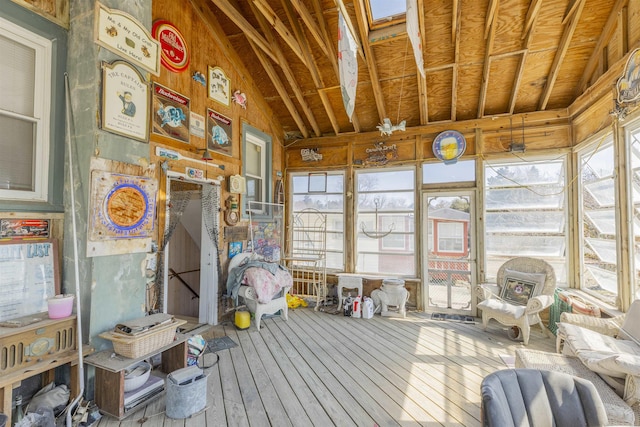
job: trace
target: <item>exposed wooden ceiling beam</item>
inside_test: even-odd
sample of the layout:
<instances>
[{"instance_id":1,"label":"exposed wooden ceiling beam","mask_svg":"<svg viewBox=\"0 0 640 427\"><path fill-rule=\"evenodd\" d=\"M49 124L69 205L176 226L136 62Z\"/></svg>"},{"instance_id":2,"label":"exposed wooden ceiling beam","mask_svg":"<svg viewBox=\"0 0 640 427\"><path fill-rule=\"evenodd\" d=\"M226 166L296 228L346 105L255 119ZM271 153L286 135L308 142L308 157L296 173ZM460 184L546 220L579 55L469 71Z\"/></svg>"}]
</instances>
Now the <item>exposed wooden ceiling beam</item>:
<instances>
[{"instance_id":1,"label":"exposed wooden ceiling beam","mask_svg":"<svg viewBox=\"0 0 640 427\"><path fill-rule=\"evenodd\" d=\"M309 59L309 64L314 64L314 66L310 68L312 79L316 88L315 94L318 95L323 105L325 113L329 119L331 123L336 123L334 130L337 126L337 121L335 117L335 113L332 105L324 89L326 88L321 75L315 63L311 50L310 44L297 18L297 15L291 4L288 0L281 0L285 12L298 41L302 48L304 53Z\"/></svg>"},{"instance_id":2,"label":"exposed wooden ceiling beam","mask_svg":"<svg viewBox=\"0 0 640 427\"><path fill-rule=\"evenodd\" d=\"M490 0L488 8L485 22L485 26L484 39L487 39L490 31L493 26L499 3L499 0Z\"/></svg>"},{"instance_id":3,"label":"exposed wooden ceiling beam","mask_svg":"<svg viewBox=\"0 0 640 427\"><path fill-rule=\"evenodd\" d=\"M325 40L331 40L329 33L326 27L326 21L324 18L322 7L320 3L316 1L312 2L314 7L314 11L318 17L318 27ZM334 70L335 76L339 82L340 79L338 62L337 59L337 53L332 43L326 43L330 54L328 58ZM357 113L354 111L351 117L351 122L355 131L356 132L360 132L360 126ZM334 126L335 133L339 133L339 127L336 120Z\"/></svg>"},{"instance_id":4,"label":"exposed wooden ceiling beam","mask_svg":"<svg viewBox=\"0 0 640 427\"><path fill-rule=\"evenodd\" d=\"M524 39L530 32L537 18L540 8L542 4L542 0L533 0L530 4L526 16L522 34L520 39Z\"/></svg>"},{"instance_id":5,"label":"exposed wooden ceiling beam","mask_svg":"<svg viewBox=\"0 0 640 427\"><path fill-rule=\"evenodd\" d=\"M578 23L581 15L584 8L585 0L577 0L576 4L573 5L571 9L571 18L565 27L548 76L541 98L538 105L538 110L545 110L547 105L561 66Z\"/></svg>"},{"instance_id":6,"label":"exposed wooden ceiling beam","mask_svg":"<svg viewBox=\"0 0 640 427\"><path fill-rule=\"evenodd\" d=\"M302 2L301 0L289 0L300 16L320 48L327 57L331 57L331 51L327 43L328 43L329 39L324 37L318 25L314 20L312 15ZM323 16L319 15L318 20L323 20Z\"/></svg>"},{"instance_id":7,"label":"exposed wooden ceiling beam","mask_svg":"<svg viewBox=\"0 0 640 427\"><path fill-rule=\"evenodd\" d=\"M573 17L576 12L576 11L580 5L584 3L583 0L574 0L566 14L561 23L563 25L565 25L569 20L569 19Z\"/></svg>"},{"instance_id":8,"label":"exposed wooden ceiling beam","mask_svg":"<svg viewBox=\"0 0 640 427\"><path fill-rule=\"evenodd\" d=\"M372 89L377 109L380 124L383 120L387 116L385 103L377 68L375 56L370 45L369 40L368 21L366 15L366 10L362 0L355 0L354 3L357 26L358 26L360 33L360 37L363 42L363 47L365 60L369 74Z\"/></svg>"},{"instance_id":9,"label":"exposed wooden ceiling beam","mask_svg":"<svg viewBox=\"0 0 640 427\"><path fill-rule=\"evenodd\" d=\"M281 99L297 125L304 138L309 138L310 134L308 129L292 101L290 99L285 86L278 76L276 71L271 63L260 48L251 40L249 40L253 50L263 67L265 69Z\"/></svg>"},{"instance_id":10,"label":"exposed wooden ceiling beam","mask_svg":"<svg viewBox=\"0 0 640 427\"><path fill-rule=\"evenodd\" d=\"M454 0L453 14L456 16L452 18L452 30L454 30L454 34L452 40L454 51L454 65L452 68L452 82L451 105L451 120L456 122L457 114L458 84L458 67L460 51L460 25L462 12L461 3L460 5L461 0Z\"/></svg>"},{"instance_id":11,"label":"exposed wooden ceiling beam","mask_svg":"<svg viewBox=\"0 0 640 427\"><path fill-rule=\"evenodd\" d=\"M275 13L266 0L251 0L252 4L259 10L269 23L302 62L302 63L308 66L310 64L306 64L306 60L299 45L286 26Z\"/></svg>"},{"instance_id":12,"label":"exposed wooden ceiling beam","mask_svg":"<svg viewBox=\"0 0 640 427\"><path fill-rule=\"evenodd\" d=\"M418 70L417 74L418 100L420 124L423 125L428 123L428 114L427 91L426 73L424 73L424 77ZM424 7L424 0L417 0L416 4L418 15L418 22L422 49L426 46L425 34L426 34L425 28ZM424 58L424 51L423 56Z\"/></svg>"},{"instance_id":13,"label":"exposed wooden ceiling beam","mask_svg":"<svg viewBox=\"0 0 640 427\"><path fill-rule=\"evenodd\" d=\"M240 28L248 39L252 41L270 57L274 62L278 63L277 58L268 43L242 15L228 0L211 0L213 4L223 12L233 22Z\"/></svg>"},{"instance_id":14,"label":"exposed wooden ceiling beam","mask_svg":"<svg viewBox=\"0 0 640 427\"><path fill-rule=\"evenodd\" d=\"M618 16L623 7L627 4L628 0L617 0L613 7L605 24L598 40L586 65L581 78L577 86L576 95L578 95L586 89L587 82L591 77L596 67L598 60L601 56L604 47L608 44L615 32Z\"/></svg>"},{"instance_id":15,"label":"exposed wooden ceiling beam","mask_svg":"<svg viewBox=\"0 0 640 427\"><path fill-rule=\"evenodd\" d=\"M493 47L497 25L494 16L497 16L499 7L499 0L491 0L489 7L488 15L492 15L492 18L486 22L490 22L488 29L488 34L485 30L485 37L486 41L485 46L485 53L483 65L482 83L478 104L477 117L479 118L483 117L484 113L489 80L491 60L491 52Z\"/></svg>"},{"instance_id":16,"label":"exposed wooden ceiling beam","mask_svg":"<svg viewBox=\"0 0 640 427\"><path fill-rule=\"evenodd\" d=\"M251 4L251 6L262 31L267 39L269 41L280 61L280 66L287 81L292 90L292 91L307 119L313 129L316 136L321 136L321 131L313 113L313 112L307 103L302 92L302 91L297 82L295 74L289 65L275 37L272 32L272 29L266 21L265 17L258 13L256 4ZM315 68L314 63L308 63L307 68Z\"/></svg>"}]
</instances>

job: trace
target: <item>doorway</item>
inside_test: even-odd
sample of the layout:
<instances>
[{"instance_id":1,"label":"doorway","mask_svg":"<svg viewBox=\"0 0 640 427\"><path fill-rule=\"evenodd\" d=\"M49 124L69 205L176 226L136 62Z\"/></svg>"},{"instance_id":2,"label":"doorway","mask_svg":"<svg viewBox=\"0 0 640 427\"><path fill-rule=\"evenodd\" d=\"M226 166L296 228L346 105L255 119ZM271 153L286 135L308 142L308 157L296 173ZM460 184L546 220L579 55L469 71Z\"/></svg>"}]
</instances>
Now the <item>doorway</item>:
<instances>
[{"instance_id":1,"label":"doorway","mask_svg":"<svg viewBox=\"0 0 640 427\"><path fill-rule=\"evenodd\" d=\"M424 306L427 311L445 313L470 315L472 310L472 298L475 285L475 273L476 263L473 236L475 236L474 227L474 218L471 213L475 211L475 201L472 191L456 191L454 192L429 192L424 194L423 201L423 254L423 272L425 272L425 297Z\"/></svg>"},{"instance_id":2,"label":"doorway","mask_svg":"<svg viewBox=\"0 0 640 427\"><path fill-rule=\"evenodd\" d=\"M205 214L203 216L203 185L211 184L187 180L183 177L170 176L167 182L167 210L166 217L170 223L171 231L165 251L163 306L165 312L184 318L194 318L199 323L217 324L218 291L216 250L207 230ZM211 211L217 212L217 208Z\"/></svg>"}]
</instances>

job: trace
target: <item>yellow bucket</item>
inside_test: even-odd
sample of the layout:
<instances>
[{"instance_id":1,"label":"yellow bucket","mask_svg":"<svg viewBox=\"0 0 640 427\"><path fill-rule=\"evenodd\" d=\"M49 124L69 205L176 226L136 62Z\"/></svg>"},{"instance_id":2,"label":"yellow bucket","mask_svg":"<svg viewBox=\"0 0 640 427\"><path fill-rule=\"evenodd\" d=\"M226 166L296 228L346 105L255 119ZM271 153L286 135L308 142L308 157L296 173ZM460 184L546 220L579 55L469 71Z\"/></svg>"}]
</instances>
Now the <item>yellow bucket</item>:
<instances>
[{"instance_id":1,"label":"yellow bucket","mask_svg":"<svg viewBox=\"0 0 640 427\"><path fill-rule=\"evenodd\" d=\"M235 314L235 325L237 329L242 330L246 329L250 327L250 313L247 311L236 311Z\"/></svg>"}]
</instances>

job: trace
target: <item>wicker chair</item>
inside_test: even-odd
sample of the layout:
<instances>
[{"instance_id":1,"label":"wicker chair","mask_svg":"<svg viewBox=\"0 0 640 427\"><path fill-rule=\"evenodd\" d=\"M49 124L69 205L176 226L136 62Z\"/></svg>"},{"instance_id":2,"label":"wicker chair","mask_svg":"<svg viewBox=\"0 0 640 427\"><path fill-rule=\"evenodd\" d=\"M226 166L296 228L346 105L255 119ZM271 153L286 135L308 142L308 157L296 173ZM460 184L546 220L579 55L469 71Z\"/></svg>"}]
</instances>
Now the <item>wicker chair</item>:
<instances>
[{"instance_id":1,"label":"wicker chair","mask_svg":"<svg viewBox=\"0 0 640 427\"><path fill-rule=\"evenodd\" d=\"M520 333L526 346L529 341L531 325L539 324L543 332L550 337L550 333L544 325L540 317L540 312L553 304L556 281L556 277L553 267L544 260L526 257L518 257L506 261L499 269L497 273L497 284L481 284L476 289L476 295L480 301L477 305L478 309L482 310L482 325L486 329L490 319L494 319L504 325L514 327L517 333L510 334L510 338L520 338ZM507 286L509 291L515 285L515 292L509 294L503 293L503 287Z\"/></svg>"}]
</instances>

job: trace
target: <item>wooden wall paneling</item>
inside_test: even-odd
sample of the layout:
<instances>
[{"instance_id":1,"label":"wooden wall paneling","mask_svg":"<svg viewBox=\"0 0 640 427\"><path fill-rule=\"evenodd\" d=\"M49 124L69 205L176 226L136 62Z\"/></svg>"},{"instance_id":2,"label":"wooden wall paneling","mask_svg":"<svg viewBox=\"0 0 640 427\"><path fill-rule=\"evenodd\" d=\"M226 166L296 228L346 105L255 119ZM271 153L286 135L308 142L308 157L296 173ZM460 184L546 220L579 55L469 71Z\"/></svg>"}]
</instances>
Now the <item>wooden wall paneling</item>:
<instances>
[{"instance_id":1,"label":"wooden wall paneling","mask_svg":"<svg viewBox=\"0 0 640 427\"><path fill-rule=\"evenodd\" d=\"M603 96L598 99L594 100L590 106L572 121L572 130L576 144L582 142L590 136L611 125L612 119L609 113L614 108L614 98L613 89L610 89L608 96Z\"/></svg>"}]
</instances>

